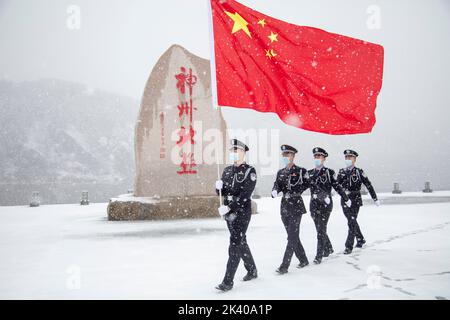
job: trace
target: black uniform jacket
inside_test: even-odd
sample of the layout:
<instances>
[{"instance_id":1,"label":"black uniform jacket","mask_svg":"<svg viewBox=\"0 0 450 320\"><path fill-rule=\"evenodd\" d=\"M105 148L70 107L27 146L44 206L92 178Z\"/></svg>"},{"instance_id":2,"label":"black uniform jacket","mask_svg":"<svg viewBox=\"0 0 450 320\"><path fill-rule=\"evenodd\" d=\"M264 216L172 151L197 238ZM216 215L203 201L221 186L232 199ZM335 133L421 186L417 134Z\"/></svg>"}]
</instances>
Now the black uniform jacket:
<instances>
[{"instance_id":1,"label":"black uniform jacket","mask_svg":"<svg viewBox=\"0 0 450 320\"><path fill-rule=\"evenodd\" d=\"M230 212L234 212L238 213L243 211L247 212L251 212L251 196L255 188L257 177L255 168L245 163L238 166L232 165L225 168L222 175L223 186L222 191L222 195L224 198L224 205L226 205L230 208ZM218 190L215 191L219 194Z\"/></svg>"},{"instance_id":2,"label":"black uniform jacket","mask_svg":"<svg viewBox=\"0 0 450 320\"><path fill-rule=\"evenodd\" d=\"M310 187L309 175L307 169L294 165L290 168L284 168L278 171L274 185L272 190L283 193L283 197L281 203L281 214L306 214L306 210L301 194Z\"/></svg>"},{"instance_id":3,"label":"black uniform jacket","mask_svg":"<svg viewBox=\"0 0 450 320\"><path fill-rule=\"evenodd\" d=\"M369 192L373 200L376 201L377 197L376 193L369 179L362 169L355 167L347 169L340 169L337 180L344 190L352 202L352 206L355 205L362 206L361 189L362 184L364 184Z\"/></svg>"},{"instance_id":4,"label":"black uniform jacket","mask_svg":"<svg viewBox=\"0 0 450 320\"><path fill-rule=\"evenodd\" d=\"M331 192L332 188L336 190L345 202L349 199L341 186L338 182L334 170L326 167L322 167L319 169L313 169L309 170L309 174L311 186L311 202L316 202L319 204L324 204L327 197L330 199L330 204L332 201Z\"/></svg>"}]
</instances>

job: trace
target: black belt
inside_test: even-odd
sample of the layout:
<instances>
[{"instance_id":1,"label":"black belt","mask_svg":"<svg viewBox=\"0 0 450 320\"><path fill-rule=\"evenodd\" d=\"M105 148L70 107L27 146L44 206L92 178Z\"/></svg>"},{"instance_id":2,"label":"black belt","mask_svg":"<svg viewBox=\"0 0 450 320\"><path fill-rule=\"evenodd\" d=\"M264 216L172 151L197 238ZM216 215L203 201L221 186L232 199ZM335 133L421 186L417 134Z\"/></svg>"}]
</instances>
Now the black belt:
<instances>
[{"instance_id":1,"label":"black belt","mask_svg":"<svg viewBox=\"0 0 450 320\"><path fill-rule=\"evenodd\" d=\"M301 197L302 195L302 193L293 193L287 192L289 193L284 194L286 193L283 193L283 198L287 199L297 197Z\"/></svg>"},{"instance_id":2,"label":"black belt","mask_svg":"<svg viewBox=\"0 0 450 320\"><path fill-rule=\"evenodd\" d=\"M242 200L242 201L244 200L240 198L236 196L232 196L231 195L223 197L228 201L230 202L235 201L240 201ZM251 200L251 198L250 198L246 200Z\"/></svg>"},{"instance_id":3,"label":"black belt","mask_svg":"<svg viewBox=\"0 0 450 320\"><path fill-rule=\"evenodd\" d=\"M344 192L348 195L359 195L362 193L359 191L350 191L348 190Z\"/></svg>"}]
</instances>

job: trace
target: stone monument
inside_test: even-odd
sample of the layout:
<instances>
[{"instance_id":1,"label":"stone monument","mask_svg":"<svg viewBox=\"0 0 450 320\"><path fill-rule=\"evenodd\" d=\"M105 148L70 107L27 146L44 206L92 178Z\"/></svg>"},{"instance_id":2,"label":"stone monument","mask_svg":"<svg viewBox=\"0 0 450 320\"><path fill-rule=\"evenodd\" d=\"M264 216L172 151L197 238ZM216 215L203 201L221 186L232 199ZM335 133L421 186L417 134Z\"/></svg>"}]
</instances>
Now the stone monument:
<instances>
[{"instance_id":1,"label":"stone monument","mask_svg":"<svg viewBox=\"0 0 450 320\"><path fill-rule=\"evenodd\" d=\"M205 217L218 217L219 199L215 192L214 184L218 176L217 160L222 164L219 171L222 172L229 139L226 135L226 124L219 108L214 108L212 100L210 64L208 60L196 56L180 46L174 44L161 57L154 67L146 84L135 129L135 156L136 172L133 194L126 194L110 200L108 207L108 220L156 220Z\"/></svg>"}]
</instances>

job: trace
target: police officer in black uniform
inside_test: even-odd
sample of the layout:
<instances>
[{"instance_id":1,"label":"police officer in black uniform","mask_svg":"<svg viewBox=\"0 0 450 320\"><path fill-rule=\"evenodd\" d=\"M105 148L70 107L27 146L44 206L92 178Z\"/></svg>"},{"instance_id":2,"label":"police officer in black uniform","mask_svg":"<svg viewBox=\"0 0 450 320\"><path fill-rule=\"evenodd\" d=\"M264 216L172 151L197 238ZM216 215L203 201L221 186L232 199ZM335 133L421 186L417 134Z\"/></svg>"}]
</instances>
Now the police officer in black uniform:
<instances>
[{"instance_id":1,"label":"police officer in black uniform","mask_svg":"<svg viewBox=\"0 0 450 320\"><path fill-rule=\"evenodd\" d=\"M327 257L334 252L332 245L327 234L327 224L333 208L333 204L331 192L333 187L340 195L343 199L345 205L351 206L351 201L342 188L336 179L336 175L334 171L324 166L324 162L328 156L328 154L323 148L317 147L313 149L313 151L315 168L309 171L311 195L310 208L311 215L314 221L317 233L317 252L314 263L319 264L321 263L323 257Z\"/></svg>"},{"instance_id":2,"label":"police officer in black uniform","mask_svg":"<svg viewBox=\"0 0 450 320\"><path fill-rule=\"evenodd\" d=\"M363 183L369 192L376 205L379 206L380 202L377 197L376 193L369 179L362 169L356 167L355 164L358 153L353 150L348 149L344 151L346 167L345 169L340 169L337 180L344 190L347 195L351 200L351 206L347 206L342 200L341 203L344 214L348 222L348 235L345 244L345 249L344 254L348 254L352 253L355 237L357 242L356 247L361 248L364 244L366 242L358 224L357 219L360 208L363 205L361 195L361 187Z\"/></svg>"},{"instance_id":3,"label":"police officer in black uniform","mask_svg":"<svg viewBox=\"0 0 450 320\"><path fill-rule=\"evenodd\" d=\"M224 198L224 204L219 209L219 214L225 218L230 233L229 256L224 279L216 288L221 291L227 291L232 289L234 277L241 258L248 273L242 280L247 281L257 278L257 269L246 239L246 233L251 217L251 196L254 190L257 178L255 168L245 163L245 157L246 153L249 149L244 143L236 139L231 139L230 161L234 164L225 168L222 175L222 179L216 182L216 191L221 193Z\"/></svg>"},{"instance_id":4,"label":"police officer in black uniform","mask_svg":"<svg viewBox=\"0 0 450 320\"><path fill-rule=\"evenodd\" d=\"M278 171L277 176L272 191L272 197L274 198L281 194L282 196L280 214L281 212L281 219L288 234L287 243L282 263L276 272L280 274L284 274L288 272L292 257L294 252L300 263L297 267L301 268L306 267L309 263L299 237L300 224L302 215L306 213L306 209L302 197L302 193L309 188L309 175L307 170L294 164L295 155L298 151L294 147L287 145L282 145L281 149L284 168Z\"/></svg>"}]
</instances>

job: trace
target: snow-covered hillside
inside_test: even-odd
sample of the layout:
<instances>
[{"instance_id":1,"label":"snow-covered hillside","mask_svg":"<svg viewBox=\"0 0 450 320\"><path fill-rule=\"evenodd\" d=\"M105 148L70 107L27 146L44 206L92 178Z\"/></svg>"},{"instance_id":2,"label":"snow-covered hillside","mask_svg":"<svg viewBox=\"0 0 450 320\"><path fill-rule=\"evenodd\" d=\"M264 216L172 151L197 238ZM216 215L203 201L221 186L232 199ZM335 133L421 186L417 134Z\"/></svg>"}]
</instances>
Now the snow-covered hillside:
<instances>
[{"instance_id":1,"label":"snow-covered hillside","mask_svg":"<svg viewBox=\"0 0 450 320\"><path fill-rule=\"evenodd\" d=\"M246 284L239 280L244 274L243 265L239 267L234 289L228 293L217 293L213 287L222 280L227 257L228 233L224 221L217 219L187 221L145 222L107 222L106 217L106 204L96 204L82 207L78 205L53 205L36 208L20 207L0 207L0 298L51 298L74 299L80 298L169 299L426 299L450 299L450 202L436 203L400 204L387 204L380 207L366 205L361 210L360 223L368 245L348 256L342 254L346 233L346 221L335 198L335 209L329 222L329 235L337 252L318 266L312 265L300 270L293 265L287 275L279 276L274 271L281 261L286 237L279 215L279 199L262 198L257 200L260 213L253 217L247 237L258 267L260 278ZM314 226L309 215L305 215L302 222L301 237L311 263L314 257L316 236ZM437 192L434 196L450 196L450 192ZM405 194L404 197L422 197L422 194ZM390 196L380 195L382 199Z\"/></svg>"},{"instance_id":2,"label":"snow-covered hillside","mask_svg":"<svg viewBox=\"0 0 450 320\"><path fill-rule=\"evenodd\" d=\"M134 174L134 151L133 147L134 129L139 103L133 99L99 91L91 91L81 84L59 80L41 80L15 83L0 79L0 205L9 205L26 204L34 190L40 191L42 199L45 203L64 203L77 201L82 190L88 190L92 200L107 201L109 195L124 192L131 187Z\"/></svg>"}]
</instances>

